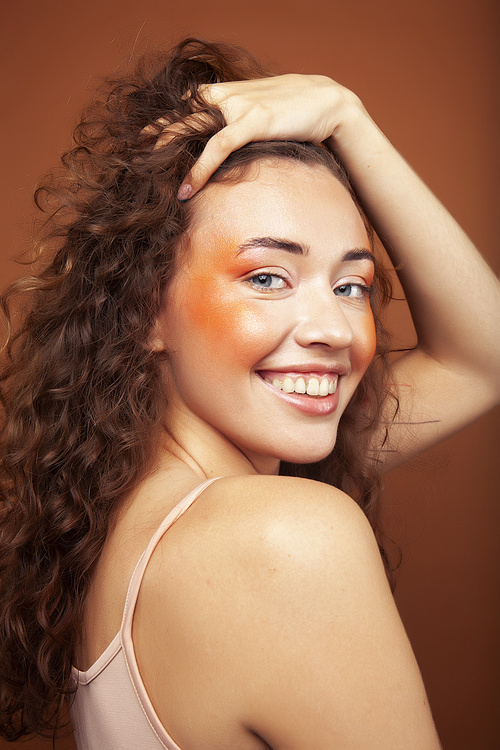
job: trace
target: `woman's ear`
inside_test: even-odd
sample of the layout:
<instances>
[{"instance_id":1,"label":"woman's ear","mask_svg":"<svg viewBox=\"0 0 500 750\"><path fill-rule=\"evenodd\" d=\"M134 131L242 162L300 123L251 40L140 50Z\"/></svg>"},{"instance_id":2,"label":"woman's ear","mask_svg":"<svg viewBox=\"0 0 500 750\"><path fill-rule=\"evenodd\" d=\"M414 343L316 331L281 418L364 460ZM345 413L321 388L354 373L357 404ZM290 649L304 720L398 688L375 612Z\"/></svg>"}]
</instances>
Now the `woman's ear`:
<instances>
[{"instance_id":1,"label":"woman's ear","mask_svg":"<svg viewBox=\"0 0 500 750\"><path fill-rule=\"evenodd\" d=\"M150 332L146 346L150 352L164 352L168 350L166 331L167 327L163 318L162 312L160 313L154 322Z\"/></svg>"}]
</instances>

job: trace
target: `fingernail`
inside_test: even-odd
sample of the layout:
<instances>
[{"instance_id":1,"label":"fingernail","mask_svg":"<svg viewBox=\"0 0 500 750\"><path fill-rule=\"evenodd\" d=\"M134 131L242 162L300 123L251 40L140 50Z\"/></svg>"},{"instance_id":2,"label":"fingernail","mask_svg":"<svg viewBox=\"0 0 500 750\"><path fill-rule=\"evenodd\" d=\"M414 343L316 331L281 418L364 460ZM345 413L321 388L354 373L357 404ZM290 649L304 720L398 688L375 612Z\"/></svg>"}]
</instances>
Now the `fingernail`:
<instances>
[{"instance_id":1,"label":"fingernail","mask_svg":"<svg viewBox=\"0 0 500 750\"><path fill-rule=\"evenodd\" d=\"M178 192L178 199L183 202L187 200L191 194L193 189L191 184L187 183L184 183L180 188Z\"/></svg>"}]
</instances>

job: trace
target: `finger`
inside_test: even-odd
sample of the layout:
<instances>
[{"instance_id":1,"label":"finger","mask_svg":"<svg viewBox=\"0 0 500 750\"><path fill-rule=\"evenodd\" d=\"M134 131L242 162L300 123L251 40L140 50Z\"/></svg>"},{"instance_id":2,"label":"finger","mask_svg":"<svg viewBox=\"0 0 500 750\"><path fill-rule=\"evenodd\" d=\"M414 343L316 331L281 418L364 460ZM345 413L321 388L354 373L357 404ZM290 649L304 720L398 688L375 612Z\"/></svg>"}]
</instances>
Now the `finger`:
<instances>
[{"instance_id":1,"label":"finger","mask_svg":"<svg viewBox=\"0 0 500 750\"><path fill-rule=\"evenodd\" d=\"M157 137L159 132L158 125L164 130L169 126L169 122L164 117L160 117L153 123L149 124L140 130L139 136L151 136L156 135Z\"/></svg>"},{"instance_id":2,"label":"finger","mask_svg":"<svg viewBox=\"0 0 500 750\"><path fill-rule=\"evenodd\" d=\"M170 122L167 118L163 117L158 118L155 122L144 127L141 131L141 135L156 135L157 139L153 147L153 151L158 149L166 145L175 137L179 135L185 135L194 130L202 131L209 124L203 112L197 112L187 116L182 120L174 122ZM159 132L157 126L159 126L163 129Z\"/></svg>"},{"instance_id":3,"label":"finger","mask_svg":"<svg viewBox=\"0 0 500 750\"><path fill-rule=\"evenodd\" d=\"M224 92L227 87L227 84L213 83L215 84L203 84L198 87L197 91L208 104L218 106L227 99L227 93Z\"/></svg>"},{"instance_id":4,"label":"finger","mask_svg":"<svg viewBox=\"0 0 500 750\"><path fill-rule=\"evenodd\" d=\"M153 152L154 151L169 143L175 136L183 132L185 126L184 126L182 122L173 123L171 124L166 121L164 121L166 125L163 130L158 137L156 142L153 148ZM160 118L156 122L161 123L159 122L165 118Z\"/></svg>"},{"instance_id":5,"label":"finger","mask_svg":"<svg viewBox=\"0 0 500 750\"><path fill-rule=\"evenodd\" d=\"M227 126L210 138L201 155L188 174L180 187L178 195L180 200L186 200L196 194L206 183L211 176L232 152L254 139L242 131L237 122Z\"/></svg>"}]
</instances>

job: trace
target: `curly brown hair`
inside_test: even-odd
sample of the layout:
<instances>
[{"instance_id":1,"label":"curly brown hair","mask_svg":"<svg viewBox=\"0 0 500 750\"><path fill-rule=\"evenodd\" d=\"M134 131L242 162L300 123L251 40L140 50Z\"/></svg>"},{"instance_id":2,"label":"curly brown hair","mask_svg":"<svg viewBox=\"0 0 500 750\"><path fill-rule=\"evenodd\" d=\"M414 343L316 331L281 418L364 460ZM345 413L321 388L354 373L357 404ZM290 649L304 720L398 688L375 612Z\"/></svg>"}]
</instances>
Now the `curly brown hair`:
<instances>
[{"instance_id":1,"label":"curly brown hair","mask_svg":"<svg viewBox=\"0 0 500 750\"><path fill-rule=\"evenodd\" d=\"M75 146L62 157L63 173L46 177L35 196L44 218L36 246L36 273L13 284L0 299L10 327L0 379L2 414L0 474L0 736L12 741L30 733L49 734L64 714L64 699L72 693L71 668L93 567L99 557L119 504L154 466L168 395L161 386L165 355L145 346L174 272L179 241L189 225L191 208L177 199L178 188L211 136L225 125L221 111L205 102L199 87L212 82L252 79L270 75L248 52L232 45L187 39L173 49L144 55L131 72L107 79L84 112L74 134ZM391 293L386 273L379 267L372 301L378 332L378 353L341 420L337 443L332 455L315 465L281 467L284 474L298 474L334 484L355 496L378 532L377 505L379 482L367 449L386 397L387 343L378 312ZM327 167L354 196L342 168L328 149L310 144L274 142L250 144L231 155L211 181L238 180L257 158L290 159ZM154 148L166 122L184 124L168 142Z\"/></svg>"}]
</instances>

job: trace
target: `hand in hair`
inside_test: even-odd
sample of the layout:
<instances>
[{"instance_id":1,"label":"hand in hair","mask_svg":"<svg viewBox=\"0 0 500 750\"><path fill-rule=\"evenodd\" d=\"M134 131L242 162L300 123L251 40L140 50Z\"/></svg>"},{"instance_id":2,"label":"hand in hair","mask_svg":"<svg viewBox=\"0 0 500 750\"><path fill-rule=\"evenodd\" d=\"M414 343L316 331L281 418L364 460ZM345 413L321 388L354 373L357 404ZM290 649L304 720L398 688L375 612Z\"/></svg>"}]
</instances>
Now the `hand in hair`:
<instances>
[{"instance_id":1,"label":"hand in hair","mask_svg":"<svg viewBox=\"0 0 500 750\"><path fill-rule=\"evenodd\" d=\"M355 94L324 76L290 74L260 79L202 85L199 89L208 105L215 105L224 116L227 125L211 137L179 189L178 198L184 200L194 195L229 155L251 141L284 140L323 142L336 154L347 172L361 205L384 243L394 265L402 269L399 276L410 305L418 341L416 347L399 359L394 367L395 383L405 383L405 389L393 389L399 403L399 420L394 422L392 413L386 416L391 428L381 430L372 446L378 461L389 470L457 431L496 405L500 398L499 378L500 350L493 344L499 339L495 325L500 307L500 290L498 282L465 234L374 123ZM471 277L482 292L477 317L463 301L468 297ZM442 294L442 270L447 268L447 294Z\"/></svg>"},{"instance_id":2,"label":"hand in hair","mask_svg":"<svg viewBox=\"0 0 500 750\"><path fill-rule=\"evenodd\" d=\"M334 134L341 124L344 110L358 100L354 94L325 76L290 74L247 81L238 81L206 85L201 88L202 96L210 103L219 107L225 118L227 125L213 136L208 142L200 157L184 180L179 191L179 199L184 200L192 196L203 187L209 178L229 155L249 142L275 140L309 141L318 144Z\"/></svg>"}]
</instances>

